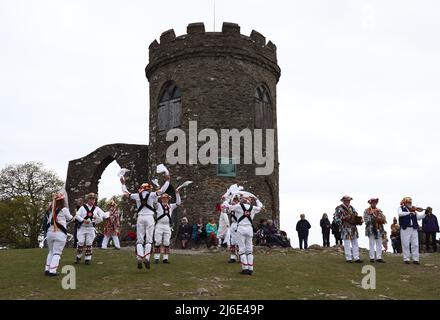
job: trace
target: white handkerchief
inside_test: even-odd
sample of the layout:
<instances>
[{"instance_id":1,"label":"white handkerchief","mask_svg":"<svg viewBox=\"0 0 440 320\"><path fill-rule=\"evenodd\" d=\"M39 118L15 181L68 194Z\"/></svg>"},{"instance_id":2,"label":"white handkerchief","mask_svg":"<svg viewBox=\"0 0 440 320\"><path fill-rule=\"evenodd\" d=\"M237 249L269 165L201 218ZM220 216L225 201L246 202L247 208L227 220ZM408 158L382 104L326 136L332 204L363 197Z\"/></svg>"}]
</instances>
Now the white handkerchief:
<instances>
[{"instance_id":1,"label":"white handkerchief","mask_svg":"<svg viewBox=\"0 0 440 320\"><path fill-rule=\"evenodd\" d=\"M158 179L156 178L152 180L152 182L155 186L159 187L160 186L158 182Z\"/></svg>"},{"instance_id":2,"label":"white handkerchief","mask_svg":"<svg viewBox=\"0 0 440 320\"><path fill-rule=\"evenodd\" d=\"M157 165L157 173L164 173L168 174L169 172L167 168L162 164L158 164L160 165Z\"/></svg>"},{"instance_id":3,"label":"white handkerchief","mask_svg":"<svg viewBox=\"0 0 440 320\"><path fill-rule=\"evenodd\" d=\"M191 184L192 183L194 182L191 181L185 181L183 184L176 188L176 190L180 190L179 189L187 186Z\"/></svg>"},{"instance_id":4,"label":"white handkerchief","mask_svg":"<svg viewBox=\"0 0 440 320\"><path fill-rule=\"evenodd\" d=\"M128 172L131 170L124 168L122 168L118 173L117 175L119 178L124 176L126 172Z\"/></svg>"}]
</instances>

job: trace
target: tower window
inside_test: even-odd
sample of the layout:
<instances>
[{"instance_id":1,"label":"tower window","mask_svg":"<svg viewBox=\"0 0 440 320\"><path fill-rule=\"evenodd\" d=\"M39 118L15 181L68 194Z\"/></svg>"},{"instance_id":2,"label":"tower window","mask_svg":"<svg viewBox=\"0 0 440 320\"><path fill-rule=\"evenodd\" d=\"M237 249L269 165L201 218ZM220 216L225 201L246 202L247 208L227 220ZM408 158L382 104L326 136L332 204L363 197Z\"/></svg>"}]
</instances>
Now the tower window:
<instances>
[{"instance_id":1,"label":"tower window","mask_svg":"<svg viewBox=\"0 0 440 320\"><path fill-rule=\"evenodd\" d=\"M263 85L260 85L256 88L254 97L255 99L255 128L268 129L273 129L273 109L271 101L270 93L267 87Z\"/></svg>"},{"instance_id":2,"label":"tower window","mask_svg":"<svg viewBox=\"0 0 440 320\"><path fill-rule=\"evenodd\" d=\"M169 129L177 128L181 126L181 93L179 89L174 82L169 82L165 87L162 92L159 101L158 111L157 128L159 134L165 134Z\"/></svg>"}]
</instances>

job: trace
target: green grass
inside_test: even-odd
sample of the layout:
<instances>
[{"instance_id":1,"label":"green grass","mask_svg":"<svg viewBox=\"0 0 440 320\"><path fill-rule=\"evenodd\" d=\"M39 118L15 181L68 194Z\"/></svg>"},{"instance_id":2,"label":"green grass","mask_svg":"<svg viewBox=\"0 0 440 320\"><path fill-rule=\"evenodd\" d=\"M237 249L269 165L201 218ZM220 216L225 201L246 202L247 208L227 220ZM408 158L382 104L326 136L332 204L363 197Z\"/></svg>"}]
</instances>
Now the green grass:
<instances>
[{"instance_id":1,"label":"green grass","mask_svg":"<svg viewBox=\"0 0 440 320\"><path fill-rule=\"evenodd\" d=\"M342 253L331 250L326 251L310 250L306 253L295 250L256 249L255 260L255 273L252 277L239 275L240 264L227 264L227 252L209 252L201 254L171 254L171 265L153 265L150 270L137 270L133 250L95 250L92 265L76 264L77 290L65 290L61 288L61 276L57 278L44 277L43 271L47 249L31 249L27 250L0 250L0 299L232 299L236 300L253 299L440 299L440 254L421 255L421 265L403 265L401 256L386 255L387 264L375 264L377 277L375 290L364 290L360 286L364 274L361 273L362 265L345 263ZM60 266L73 263L74 249L65 249Z\"/></svg>"}]
</instances>

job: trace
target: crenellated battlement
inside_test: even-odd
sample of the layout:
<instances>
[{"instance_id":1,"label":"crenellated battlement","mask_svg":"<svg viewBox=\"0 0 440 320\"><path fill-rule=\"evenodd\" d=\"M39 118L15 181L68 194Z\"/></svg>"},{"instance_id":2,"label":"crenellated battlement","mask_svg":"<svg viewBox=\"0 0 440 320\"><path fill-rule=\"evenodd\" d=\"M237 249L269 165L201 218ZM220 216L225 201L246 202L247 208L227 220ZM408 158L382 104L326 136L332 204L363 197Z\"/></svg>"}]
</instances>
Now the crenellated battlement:
<instances>
[{"instance_id":1,"label":"crenellated battlement","mask_svg":"<svg viewBox=\"0 0 440 320\"><path fill-rule=\"evenodd\" d=\"M162 33L158 41L154 40L149 47L149 63L145 71L148 79L158 67L168 64L181 59L202 57L229 56L250 61L268 69L275 74L278 79L280 75L280 69L277 64L276 47L271 41L266 42L266 38L259 32L252 30L250 36L242 35L238 24L226 22L223 23L221 32L206 32L204 23L199 22L197 23L190 23L187 27L187 34L176 36L173 28Z\"/></svg>"}]
</instances>

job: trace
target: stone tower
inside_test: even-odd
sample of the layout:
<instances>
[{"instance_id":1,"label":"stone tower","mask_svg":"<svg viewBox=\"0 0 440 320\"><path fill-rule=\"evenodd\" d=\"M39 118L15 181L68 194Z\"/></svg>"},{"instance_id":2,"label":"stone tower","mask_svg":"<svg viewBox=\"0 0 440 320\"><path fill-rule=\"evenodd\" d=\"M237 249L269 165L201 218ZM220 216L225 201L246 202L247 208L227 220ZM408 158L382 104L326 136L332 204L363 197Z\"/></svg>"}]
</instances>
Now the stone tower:
<instances>
[{"instance_id":1,"label":"stone tower","mask_svg":"<svg viewBox=\"0 0 440 320\"><path fill-rule=\"evenodd\" d=\"M220 197L232 183L237 183L258 196L266 208L259 217L270 217L279 220L279 184L277 138L276 86L280 76L280 69L277 64L276 47L271 41L267 42L263 35L253 30L249 36L241 35L239 25L232 23L223 23L222 32L205 32L204 23L192 23L187 26L187 34L176 37L173 29L163 32L159 42L155 40L149 45L149 63L145 70L149 83L150 94L149 143L149 156L150 176L156 175L154 171L156 163L164 163L169 167L172 175L172 181L175 187L187 179L195 182L182 195L186 212L180 212L178 216L187 215L192 220L201 215L207 216L215 213L215 205L220 201ZM215 129L220 139L220 129L253 129L258 128L275 130L274 153L274 169L271 175L255 175L256 164L233 164L224 172L225 167L214 164L203 165L199 163L168 165L166 159L166 150L173 142L166 142L166 133L173 128L181 128L186 134L188 144L189 121L197 121L197 131L207 128ZM233 163L237 160L222 159ZM241 151L243 154L243 142L241 142ZM199 142L198 147L206 143Z\"/></svg>"}]
</instances>

